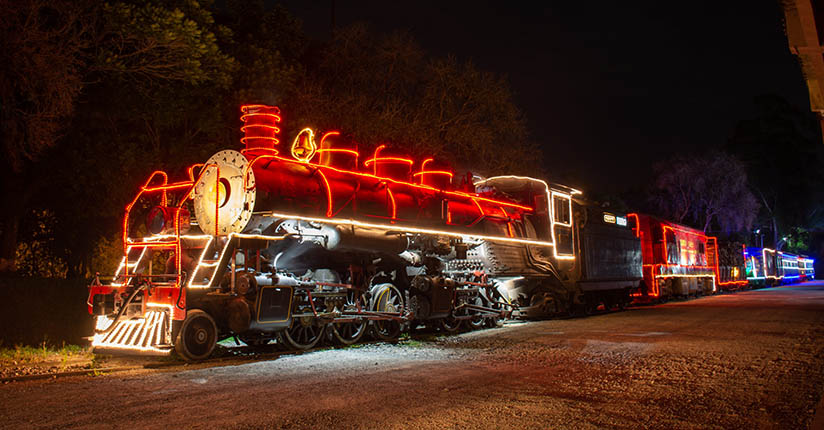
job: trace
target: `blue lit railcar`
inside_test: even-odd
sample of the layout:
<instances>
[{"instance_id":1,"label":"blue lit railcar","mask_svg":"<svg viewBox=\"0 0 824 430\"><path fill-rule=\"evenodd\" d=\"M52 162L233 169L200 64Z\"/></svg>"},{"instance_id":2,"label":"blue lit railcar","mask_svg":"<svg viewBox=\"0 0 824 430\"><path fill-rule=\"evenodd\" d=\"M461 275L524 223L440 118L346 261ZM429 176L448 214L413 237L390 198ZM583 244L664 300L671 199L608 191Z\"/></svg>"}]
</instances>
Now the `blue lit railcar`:
<instances>
[{"instance_id":1,"label":"blue lit railcar","mask_svg":"<svg viewBox=\"0 0 824 430\"><path fill-rule=\"evenodd\" d=\"M752 286L771 286L803 282L814 278L813 260L806 257L767 248L753 247L748 247L745 251L747 278Z\"/></svg>"},{"instance_id":2,"label":"blue lit railcar","mask_svg":"<svg viewBox=\"0 0 824 430\"><path fill-rule=\"evenodd\" d=\"M800 280L802 282L813 280L815 277L814 264L814 260L807 256L801 255L798 258L798 264Z\"/></svg>"},{"instance_id":3,"label":"blue lit railcar","mask_svg":"<svg viewBox=\"0 0 824 430\"><path fill-rule=\"evenodd\" d=\"M776 251L768 248L754 247L746 247L745 252L746 268L747 278L751 286L757 287L760 286L772 286L777 284L780 279L776 262Z\"/></svg>"},{"instance_id":4,"label":"blue lit railcar","mask_svg":"<svg viewBox=\"0 0 824 430\"><path fill-rule=\"evenodd\" d=\"M778 266L778 271L780 275L779 284L790 284L800 282L800 274L798 261L799 259L798 255L777 251L777 258L780 263Z\"/></svg>"}]
</instances>

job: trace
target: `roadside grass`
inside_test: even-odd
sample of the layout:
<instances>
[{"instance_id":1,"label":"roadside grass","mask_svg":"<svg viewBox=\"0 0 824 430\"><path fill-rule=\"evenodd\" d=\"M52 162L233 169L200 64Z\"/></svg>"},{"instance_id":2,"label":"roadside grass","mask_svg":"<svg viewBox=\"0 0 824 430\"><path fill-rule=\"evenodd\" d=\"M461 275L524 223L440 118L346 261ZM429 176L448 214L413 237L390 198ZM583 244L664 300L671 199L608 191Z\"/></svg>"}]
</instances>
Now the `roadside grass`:
<instances>
[{"instance_id":1,"label":"roadside grass","mask_svg":"<svg viewBox=\"0 0 824 430\"><path fill-rule=\"evenodd\" d=\"M59 363L59 367L63 369L69 366L69 361L86 360L93 360L94 356L88 348L73 344L57 346L50 345L44 341L37 347L19 344L12 347L5 347L0 344L0 367L37 364L46 363Z\"/></svg>"}]
</instances>

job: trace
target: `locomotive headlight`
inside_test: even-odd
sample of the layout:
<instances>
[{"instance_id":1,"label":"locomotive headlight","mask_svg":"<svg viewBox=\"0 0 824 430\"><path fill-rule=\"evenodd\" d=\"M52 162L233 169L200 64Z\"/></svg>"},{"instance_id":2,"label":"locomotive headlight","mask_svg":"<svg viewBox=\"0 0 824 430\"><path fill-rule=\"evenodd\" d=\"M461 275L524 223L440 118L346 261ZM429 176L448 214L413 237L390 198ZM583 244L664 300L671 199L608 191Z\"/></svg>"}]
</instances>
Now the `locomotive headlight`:
<instances>
[{"instance_id":1,"label":"locomotive headlight","mask_svg":"<svg viewBox=\"0 0 824 430\"><path fill-rule=\"evenodd\" d=\"M173 234L175 231L175 216L178 216L177 224L181 234L188 232L190 227L190 214L188 210L184 208L180 208L161 206L156 206L150 211L146 221L147 231L151 234L155 235L166 234Z\"/></svg>"}]
</instances>

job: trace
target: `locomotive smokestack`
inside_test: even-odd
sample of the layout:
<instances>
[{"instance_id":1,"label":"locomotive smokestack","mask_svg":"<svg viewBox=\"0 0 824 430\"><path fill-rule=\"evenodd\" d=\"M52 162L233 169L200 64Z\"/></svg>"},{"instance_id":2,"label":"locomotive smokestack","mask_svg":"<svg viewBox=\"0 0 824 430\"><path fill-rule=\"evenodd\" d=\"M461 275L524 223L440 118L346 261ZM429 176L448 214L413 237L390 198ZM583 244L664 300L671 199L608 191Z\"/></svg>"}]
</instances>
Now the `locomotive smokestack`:
<instances>
[{"instance_id":1,"label":"locomotive smokestack","mask_svg":"<svg viewBox=\"0 0 824 430\"><path fill-rule=\"evenodd\" d=\"M279 107L264 105L245 105L241 107L242 114L241 119L244 123L240 130L245 134L240 140L246 147L246 149L269 149L274 150L277 154L279 141L277 135L280 131L278 124L281 120Z\"/></svg>"}]
</instances>

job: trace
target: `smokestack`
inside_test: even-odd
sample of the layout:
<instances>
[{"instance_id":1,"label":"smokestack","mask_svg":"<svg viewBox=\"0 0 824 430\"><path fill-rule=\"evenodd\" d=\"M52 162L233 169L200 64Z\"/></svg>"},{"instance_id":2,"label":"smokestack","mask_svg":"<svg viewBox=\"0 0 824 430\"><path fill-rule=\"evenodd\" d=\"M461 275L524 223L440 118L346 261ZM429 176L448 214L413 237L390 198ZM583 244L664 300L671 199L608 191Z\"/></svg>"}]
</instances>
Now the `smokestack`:
<instances>
[{"instance_id":1,"label":"smokestack","mask_svg":"<svg viewBox=\"0 0 824 430\"><path fill-rule=\"evenodd\" d=\"M261 105L245 105L241 107L242 114L241 119L244 124L241 129L245 136L241 138L241 142L245 145L247 150L258 149L268 149L278 153L278 146L279 142L277 135L280 131L277 125L281 120L279 108L275 106Z\"/></svg>"}]
</instances>

